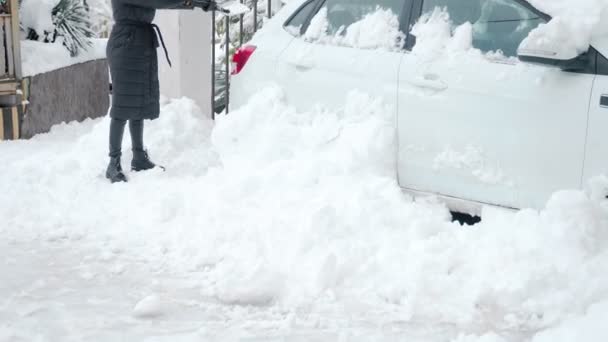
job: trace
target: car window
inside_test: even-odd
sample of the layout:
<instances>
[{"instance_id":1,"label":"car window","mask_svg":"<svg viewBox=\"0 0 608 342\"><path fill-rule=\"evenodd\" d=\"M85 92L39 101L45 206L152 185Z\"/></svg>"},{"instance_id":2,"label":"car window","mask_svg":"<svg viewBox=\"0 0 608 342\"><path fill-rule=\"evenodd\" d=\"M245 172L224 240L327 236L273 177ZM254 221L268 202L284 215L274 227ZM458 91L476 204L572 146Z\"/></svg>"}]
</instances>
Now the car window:
<instances>
[{"instance_id":1,"label":"car window","mask_svg":"<svg viewBox=\"0 0 608 342\"><path fill-rule=\"evenodd\" d=\"M406 35L402 32L400 24L400 17L406 1L402 0L325 0L314 15L307 25L303 36L304 40L313 43L363 49L378 49L397 52L402 50Z\"/></svg>"},{"instance_id":2,"label":"car window","mask_svg":"<svg viewBox=\"0 0 608 342\"><path fill-rule=\"evenodd\" d=\"M328 33L332 35L337 34L344 33L346 28L355 23L361 20L367 15L372 13L380 9L391 10L396 16L400 15L404 5L404 0L326 0L322 7L327 11L328 27Z\"/></svg>"},{"instance_id":3,"label":"car window","mask_svg":"<svg viewBox=\"0 0 608 342\"><path fill-rule=\"evenodd\" d=\"M526 38L530 32L545 20L528 8L513 0L425 0L423 4L423 13L430 13L437 7L446 9L454 27L469 21L473 26L473 46L483 52L500 51L506 56L516 56L519 45Z\"/></svg>"},{"instance_id":4,"label":"car window","mask_svg":"<svg viewBox=\"0 0 608 342\"><path fill-rule=\"evenodd\" d=\"M286 29L293 35L300 35L303 26L311 15L315 8L317 1L311 0L301 6L298 10L288 21L285 25Z\"/></svg>"}]
</instances>

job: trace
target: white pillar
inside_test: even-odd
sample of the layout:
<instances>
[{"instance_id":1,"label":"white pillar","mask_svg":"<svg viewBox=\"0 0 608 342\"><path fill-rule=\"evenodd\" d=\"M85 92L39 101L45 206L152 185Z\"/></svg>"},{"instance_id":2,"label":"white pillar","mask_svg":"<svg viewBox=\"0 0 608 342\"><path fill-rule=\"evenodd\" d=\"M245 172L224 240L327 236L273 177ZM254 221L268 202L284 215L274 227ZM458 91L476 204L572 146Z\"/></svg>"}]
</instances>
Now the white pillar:
<instances>
[{"instance_id":1,"label":"white pillar","mask_svg":"<svg viewBox=\"0 0 608 342\"><path fill-rule=\"evenodd\" d=\"M162 10L157 12L156 22L162 32L173 65L171 69L165 60L163 48L158 49L160 86L161 94L171 98L184 96L193 99L205 114L211 116L212 111L211 94L211 46L211 14L198 9L192 10Z\"/></svg>"}]
</instances>

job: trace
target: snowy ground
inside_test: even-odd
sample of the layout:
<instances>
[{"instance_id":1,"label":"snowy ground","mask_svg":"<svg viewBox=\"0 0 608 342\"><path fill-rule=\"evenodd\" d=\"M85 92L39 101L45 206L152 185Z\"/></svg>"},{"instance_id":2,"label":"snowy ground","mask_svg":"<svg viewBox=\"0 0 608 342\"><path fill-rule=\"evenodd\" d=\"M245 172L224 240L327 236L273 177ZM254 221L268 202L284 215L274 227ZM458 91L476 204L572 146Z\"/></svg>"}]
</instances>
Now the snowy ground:
<instances>
[{"instance_id":1,"label":"snowy ground","mask_svg":"<svg viewBox=\"0 0 608 342\"><path fill-rule=\"evenodd\" d=\"M0 142L0 341L197 341L206 340L279 341L358 341L551 342L608 340L608 207L594 195L569 190L554 195L542 212L527 210L516 213L486 210L483 223L469 229L450 222L448 210L432 198L415 201L401 192L395 180L394 118L387 116L380 101L356 93L346 96L343 110L299 113L283 102L280 89L265 89L246 106L213 125L185 98L164 104L162 117L148 126L146 139L154 160L164 163L168 171L131 174L129 184L109 185L104 177L108 119L64 125L29 141ZM122 163L128 166L131 154L126 152ZM594 189L607 184L600 180Z\"/></svg>"},{"instance_id":2,"label":"snowy ground","mask_svg":"<svg viewBox=\"0 0 608 342\"><path fill-rule=\"evenodd\" d=\"M427 325L411 326L405 322L386 322L383 318L372 315L366 320L352 320L337 307L326 314L304 313L300 315L274 307L246 307L222 304L212 298L201 295L199 280L202 276L201 272L172 272L164 267L153 266L144 260L124 256L102 257L77 242L2 243L1 249L10 256L2 267L3 273L11 275L0 286L4 298L0 311L0 341L223 341L368 341L372 340L397 341L403 336L416 337L412 341L446 341L451 327ZM135 303L150 296L154 299L149 312L159 316L135 317L132 312ZM428 340L428 331L433 331L433 338Z\"/></svg>"}]
</instances>

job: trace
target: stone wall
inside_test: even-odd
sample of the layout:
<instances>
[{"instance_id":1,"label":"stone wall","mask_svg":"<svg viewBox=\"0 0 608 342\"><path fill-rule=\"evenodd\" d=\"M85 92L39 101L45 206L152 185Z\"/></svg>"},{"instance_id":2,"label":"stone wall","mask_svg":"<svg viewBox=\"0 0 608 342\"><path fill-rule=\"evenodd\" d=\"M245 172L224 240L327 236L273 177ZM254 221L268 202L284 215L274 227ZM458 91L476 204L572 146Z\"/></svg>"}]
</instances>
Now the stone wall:
<instances>
[{"instance_id":1,"label":"stone wall","mask_svg":"<svg viewBox=\"0 0 608 342\"><path fill-rule=\"evenodd\" d=\"M21 138L30 138L36 134L48 132L52 126L64 122L81 121L87 118L94 118L106 115L109 107L109 74L106 59L100 59L70 66L49 72L29 77L29 82L25 82L27 88L24 92L29 104L24 115L21 130Z\"/></svg>"}]
</instances>

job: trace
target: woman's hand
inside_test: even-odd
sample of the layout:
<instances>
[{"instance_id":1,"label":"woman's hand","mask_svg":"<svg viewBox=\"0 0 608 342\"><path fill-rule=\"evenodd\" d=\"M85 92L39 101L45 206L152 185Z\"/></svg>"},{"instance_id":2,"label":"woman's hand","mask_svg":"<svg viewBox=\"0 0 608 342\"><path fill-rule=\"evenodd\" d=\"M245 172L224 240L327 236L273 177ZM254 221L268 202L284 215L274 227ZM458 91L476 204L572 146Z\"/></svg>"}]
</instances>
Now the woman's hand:
<instances>
[{"instance_id":1,"label":"woman's hand","mask_svg":"<svg viewBox=\"0 0 608 342\"><path fill-rule=\"evenodd\" d=\"M230 13L229 11L223 8L219 7L215 0L189 0L192 1L193 7L197 7L202 9L202 10L206 12L209 11L219 11L223 13Z\"/></svg>"},{"instance_id":2,"label":"woman's hand","mask_svg":"<svg viewBox=\"0 0 608 342\"><path fill-rule=\"evenodd\" d=\"M206 12L210 10L215 10L216 7L217 9L217 3L214 2L216 1L208 0L190 0L193 2L193 6L196 7L200 8L204 11Z\"/></svg>"}]
</instances>

